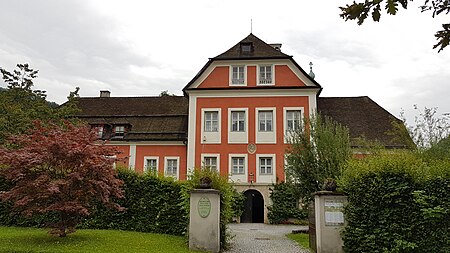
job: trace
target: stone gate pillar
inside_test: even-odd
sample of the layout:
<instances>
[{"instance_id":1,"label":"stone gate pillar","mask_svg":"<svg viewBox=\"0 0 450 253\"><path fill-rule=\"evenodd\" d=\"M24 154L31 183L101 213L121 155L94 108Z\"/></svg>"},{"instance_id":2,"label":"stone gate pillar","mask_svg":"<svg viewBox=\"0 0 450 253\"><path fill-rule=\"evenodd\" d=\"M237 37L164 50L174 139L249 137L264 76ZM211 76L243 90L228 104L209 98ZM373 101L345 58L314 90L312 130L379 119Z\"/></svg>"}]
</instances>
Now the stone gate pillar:
<instances>
[{"instance_id":1,"label":"stone gate pillar","mask_svg":"<svg viewBox=\"0 0 450 253\"><path fill-rule=\"evenodd\" d=\"M315 236L315 240L309 240L311 241L315 241L315 245L311 245L311 248L317 253L343 253L343 243L341 235L341 232L345 225L343 209L347 202L347 198L344 194L328 191L315 192L314 203L314 221L315 235L310 235L310 236Z\"/></svg>"},{"instance_id":2,"label":"stone gate pillar","mask_svg":"<svg viewBox=\"0 0 450 253\"><path fill-rule=\"evenodd\" d=\"M210 189L196 189L191 191L190 202L190 212L189 235L189 250L199 250L211 252L220 252L220 193L218 190Z\"/></svg>"}]
</instances>

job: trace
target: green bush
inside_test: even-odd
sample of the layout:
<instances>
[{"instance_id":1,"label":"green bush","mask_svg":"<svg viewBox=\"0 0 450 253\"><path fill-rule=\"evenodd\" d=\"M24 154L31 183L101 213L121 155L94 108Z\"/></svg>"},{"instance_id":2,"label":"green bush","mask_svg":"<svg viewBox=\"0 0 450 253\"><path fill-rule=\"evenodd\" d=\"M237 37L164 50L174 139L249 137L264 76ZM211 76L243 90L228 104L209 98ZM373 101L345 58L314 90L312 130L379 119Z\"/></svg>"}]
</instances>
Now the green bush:
<instances>
[{"instance_id":1,"label":"green bush","mask_svg":"<svg viewBox=\"0 0 450 253\"><path fill-rule=\"evenodd\" d=\"M239 202L240 195L236 194L236 192L232 185L228 182L228 178L224 176L221 176L218 172L210 170L209 168L203 168L201 169L195 169L188 179L183 185L183 203L185 210L186 214L189 214L190 202L190 192L194 189L200 188L200 179L205 177L209 177L212 181L211 189L215 189L220 191L220 245L221 249L225 249L228 247L229 241L231 237L227 229L227 224L230 223L235 214L239 212L239 210L233 210L234 205Z\"/></svg>"},{"instance_id":2,"label":"green bush","mask_svg":"<svg viewBox=\"0 0 450 253\"><path fill-rule=\"evenodd\" d=\"M303 209L299 209L298 200L299 202L300 194L296 190L294 184L286 183L282 182L274 185L272 191L271 189L270 197L272 201L272 205L268 207L268 219L270 223L275 224L283 223L287 222L291 218L297 219L299 220L306 219L308 213L306 207Z\"/></svg>"},{"instance_id":3,"label":"green bush","mask_svg":"<svg viewBox=\"0 0 450 253\"><path fill-rule=\"evenodd\" d=\"M181 192L182 183L177 182L170 178L158 177L154 175L147 174L141 175L129 170L118 170L118 178L124 181L124 188L125 198L116 200L118 204L127 209L123 212L119 212L106 208L101 205L97 206L91 216L85 220L81 226L82 228L105 229L114 229L145 232L151 232L178 235L185 234L188 221L186 212L180 204L182 199Z\"/></svg>"},{"instance_id":4,"label":"green bush","mask_svg":"<svg viewBox=\"0 0 450 253\"><path fill-rule=\"evenodd\" d=\"M181 191L182 183L174 181L173 179L148 175L140 175L129 170L118 169L118 177L124 181L124 190L125 198L116 200L116 203L127 209L121 213L115 210L109 209L100 204L96 205L92 209L91 215L82 222L79 228L94 229L112 229L145 232L151 232L178 235L184 235L188 224L188 215L181 204L182 200ZM12 212L10 203L0 202L0 225L12 226L41 227L48 222L53 220L52 215L36 215L30 218L26 218L18 214ZM0 190L6 190L10 185L5 181L0 178Z\"/></svg>"},{"instance_id":5,"label":"green bush","mask_svg":"<svg viewBox=\"0 0 450 253\"><path fill-rule=\"evenodd\" d=\"M385 155L374 156L361 160L354 160L350 162L343 172L340 182L348 196L348 204L345 208L346 219L348 223L343 233L344 247L345 252L413 252L450 252L450 163L445 160L435 160L423 159L423 155L412 152L399 152Z\"/></svg>"}]
</instances>

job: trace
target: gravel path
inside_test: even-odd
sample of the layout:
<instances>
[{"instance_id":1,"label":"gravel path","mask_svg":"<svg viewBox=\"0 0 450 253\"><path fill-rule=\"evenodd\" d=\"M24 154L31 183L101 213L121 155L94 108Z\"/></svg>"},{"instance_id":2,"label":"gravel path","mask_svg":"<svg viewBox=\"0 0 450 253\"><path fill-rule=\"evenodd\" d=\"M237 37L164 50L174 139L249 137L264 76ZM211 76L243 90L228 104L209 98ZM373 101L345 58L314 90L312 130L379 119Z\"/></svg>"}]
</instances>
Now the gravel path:
<instances>
[{"instance_id":1,"label":"gravel path","mask_svg":"<svg viewBox=\"0 0 450 253\"><path fill-rule=\"evenodd\" d=\"M285 235L291 233L293 229L306 228L301 226L285 225L270 225L258 223L243 223L239 224L229 224L229 226L231 233L234 237L231 241L230 249L224 252L227 253L309 253L309 250L300 247L293 241L287 238Z\"/></svg>"}]
</instances>

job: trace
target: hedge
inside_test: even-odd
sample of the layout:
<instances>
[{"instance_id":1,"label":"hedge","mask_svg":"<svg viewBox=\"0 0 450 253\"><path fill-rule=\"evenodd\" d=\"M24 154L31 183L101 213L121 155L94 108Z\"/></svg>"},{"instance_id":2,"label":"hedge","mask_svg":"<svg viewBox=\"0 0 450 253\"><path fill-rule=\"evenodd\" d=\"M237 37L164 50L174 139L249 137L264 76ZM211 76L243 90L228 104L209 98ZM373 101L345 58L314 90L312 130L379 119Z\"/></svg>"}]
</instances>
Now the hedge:
<instances>
[{"instance_id":1,"label":"hedge","mask_svg":"<svg viewBox=\"0 0 450 253\"><path fill-rule=\"evenodd\" d=\"M402 152L351 161L343 172L340 182L348 196L348 204L345 209L347 224L343 233L344 247L345 252L406 252L410 253L419 252L450 252L450 162L446 160L426 160L417 153L409 152Z\"/></svg>"},{"instance_id":2,"label":"hedge","mask_svg":"<svg viewBox=\"0 0 450 253\"><path fill-rule=\"evenodd\" d=\"M287 223L289 219L293 218L298 220L302 220L307 218L308 212L306 208L300 209L298 204L300 198L300 194L295 190L295 184L288 183L282 182L274 185L270 193L270 197L272 201L272 205L268 207L268 219L271 224Z\"/></svg>"},{"instance_id":3,"label":"hedge","mask_svg":"<svg viewBox=\"0 0 450 253\"><path fill-rule=\"evenodd\" d=\"M140 175L132 171L126 170L118 170L118 177L124 181L124 186L125 198L117 200L116 202L127 209L123 212L118 212L99 205L95 208L91 216L83 221L80 228L101 229L112 229L145 232L151 232L177 235L181 235L185 234L188 221L188 214L181 204L182 200L182 193L181 195L182 184L170 178L159 177L148 174Z\"/></svg>"},{"instance_id":4,"label":"hedge","mask_svg":"<svg viewBox=\"0 0 450 253\"><path fill-rule=\"evenodd\" d=\"M121 212L108 209L99 204L93 207L91 214L88 218L84 219L79 228L100 229L112 229L145 232L151 232L178 235L182 235L186 233L186 229L188 222L188 215L185 209L182 205L182 183L173 180L169 178L158 177L151 175L140 175L134 172L127 170L118 170L118 177L124 181L124 186L125 198L114 200L127 210ZM51 214L43 215L36 215L30 218L23 217L19 214L11 212L11 203L0 202L0 225L11 226L44 227L46 223L50 222L54 219ZM0 178L0 190L6 190L12 185Z\"/></svg>"}]
</instances>

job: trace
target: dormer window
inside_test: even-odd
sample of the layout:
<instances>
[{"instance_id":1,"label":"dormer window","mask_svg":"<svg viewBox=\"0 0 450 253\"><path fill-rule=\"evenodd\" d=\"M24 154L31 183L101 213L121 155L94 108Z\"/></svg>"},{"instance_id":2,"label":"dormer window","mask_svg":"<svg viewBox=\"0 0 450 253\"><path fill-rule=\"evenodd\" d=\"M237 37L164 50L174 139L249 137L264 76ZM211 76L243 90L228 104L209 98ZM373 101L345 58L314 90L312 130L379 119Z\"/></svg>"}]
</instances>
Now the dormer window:
<instances>
[{"instance_id":1,"label":"dormer window","mask_svg":"<svg viewBox=\"0 0 450 253\"><path fill-rule=\"evenodd\" d=\"M245 66L232 66L231 80L231 84L234 85L245 85Z\"/></svg>"},{"instance_id":2,"label":"dormer window","mask_svg":"<svg viewBox=\"0 0 450 253\"><path fill-rule=\"evenodd\" d=\"M114 137L121 138L125 135L125 126L121 125L116 125L114 128Z\"/></svg>"},{"instance_id":3,"label":"dormer window","mask_svg":"<svg viewBox=\"0 0 450 253\"><path fill-rule=\"evenodd\" d=\"M104 131L104 127L101 125L96 127L97 133L97 137L100 139L104 138L103 137Z\"/></svg>"},{"instance_id":4,"label":"dormer window","mask_svg":"<svg viewBox=\"0 0 450 253\"><path fill-rule=\"evenodd\" d=\"M253 52L253 44L250 42L243 42L239 45L241 46L240 50L241 48L241 53L244 54L249 54Z\"/></svg>"}]
</instances>

